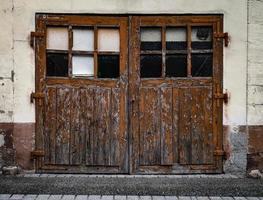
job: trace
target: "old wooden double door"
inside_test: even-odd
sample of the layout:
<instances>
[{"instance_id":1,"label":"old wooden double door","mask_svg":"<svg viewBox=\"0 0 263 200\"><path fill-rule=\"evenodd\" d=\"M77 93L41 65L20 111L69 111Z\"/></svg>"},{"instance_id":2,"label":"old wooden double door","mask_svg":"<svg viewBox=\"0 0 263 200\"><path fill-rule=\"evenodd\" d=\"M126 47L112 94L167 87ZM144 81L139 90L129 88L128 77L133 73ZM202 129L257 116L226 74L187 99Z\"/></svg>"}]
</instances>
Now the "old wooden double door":
<instances>
[{"instance_id":1,"label":"old wooden double door","mask_svg":"<svg viewBox=\"0 0 263 200\"><path fill-rule=\"evenodd\" d=\"M195 16L114 16L56 15L36 14L36 39L35 43L36 61L36 152L40 152L37 161L37 170L68 173L127 173L148 174L155 173L162 174L185 173L222 173L222 99L219 98L222 91L222 57L223 53L222 40L214 36L222 31L222 16L215 15Z\"/></svg>"}]
</instances>

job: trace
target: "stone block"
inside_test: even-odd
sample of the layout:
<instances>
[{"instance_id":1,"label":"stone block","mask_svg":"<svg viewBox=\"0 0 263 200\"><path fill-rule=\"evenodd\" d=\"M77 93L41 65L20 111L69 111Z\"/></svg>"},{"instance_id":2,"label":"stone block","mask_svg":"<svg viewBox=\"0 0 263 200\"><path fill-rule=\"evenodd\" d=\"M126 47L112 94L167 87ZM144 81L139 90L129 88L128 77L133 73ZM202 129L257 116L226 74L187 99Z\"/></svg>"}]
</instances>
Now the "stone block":
<instances>
[{"instance_id":1,"label":"stone block","mask_svg":"<svg viewBox=\"0 0 263 200\"><path fill-rule=\"evenodd\" d=\"M248 114L247 112L248 118L248 124L251 125L262 125L263 123L263 117L262 119L263 113L263 105L248 105Z\"/></svg>"}]
</instances>

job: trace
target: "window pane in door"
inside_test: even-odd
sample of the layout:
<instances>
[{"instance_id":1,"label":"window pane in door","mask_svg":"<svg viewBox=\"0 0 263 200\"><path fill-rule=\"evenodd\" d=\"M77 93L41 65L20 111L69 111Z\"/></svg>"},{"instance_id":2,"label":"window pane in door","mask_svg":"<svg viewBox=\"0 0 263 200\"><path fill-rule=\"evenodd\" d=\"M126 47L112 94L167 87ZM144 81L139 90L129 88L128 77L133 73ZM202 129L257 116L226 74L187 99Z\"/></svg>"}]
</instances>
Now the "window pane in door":
<instances>
[{"instance_id":1,"label":"window pane in door","mask_svg":"<svg viewBox=\"0 0 263 200\"><path fill-rule=\"evenodd\" d=\"M197 77L211 77L213 74L213 54L192 54L192 76Z\"/></svg>"},{"instance_id":2,"label":"window pane in door","mask_svg":"<svg viewBox=\"0 0 263 200\"><path fill-rule=\"evenodd\" d=\"M94 61L93 56L73 56L72 59L72 74L76 76L94 76Z\"/></svg>"},{"instance_id":3,"label":"window pane in door","mask_svg":"<svg viewBox=\"0 0 263 200\"><path fill-rule=\"evenodd\" d=\"M73 29L73 50L84 51L93 51L94 49L94 31L90 29Z\"/></svg>"},{"instance_id":4,"label":"window pane in door","mask_svg":"<svg viewBox=\"0 0 263 200\"><path fill-rule=\"evenodd\" d=\"M99 55L98 58L98 77L101 78L115 78L119 77L119 55Z\"/></svg>"},{"instance_id":5,"label":"window pane in door","mask_svg":"<svg viewBox=\"0 0 263 200\"><path fill-rule=\"evenodd\" d=\"M166 29L166 49L169 50L186 50L187 48L187 41L186 32L186 28L182 27L170 27Z\"/></svg>"},{"instance_id":6,"label":"window pane in door","mask_svg":"<svg viewBox=\"0 0 263 200\"><path fill-rule=\"evenodd\" d=\"M175 55L166 55L166 77L187 77L187 55L182 55L179 54Z\"/></svg>"},{"instance_id":7,"label":"window pane in door","mask_svg":"<svg viewBox=\"0 0 263 200\"><path fill-rule=\"evenodd\" d=\"M68 29L63 27L48 27L47 30L47 41L46 39L47 45L47 49L58 50L68 50Z\"/></svg>"},{"instance_id":8,"label":"window pane in door","mask_svg":"<svg viewBox=\"0 0 263 200\"><path fill-rule=\"evenodd\" d=\"M162 49L161 36L161 28L141 28L141 50L160 50Z\"/></svg>"},{"instance_id":9,"label":"window pane in door","mask_svg":"<svg viewBox=\"0 0 263 200\"><path fill-rule=\"evenodd\" d=\"M161 55L141 55L140 62L140 76L143 78L160 77L161 77L162 73L162 59Z\"/></svg>"},{"instance_id":10,"label":"window pane in door","mask_svg":"<svg viewBox=\"0 0 263 200\"><path fill-rule=\"evenodd\" d=\"M99 28L98 31L98 50L101 51L110 51L119 52L120 50L120 42L119 29L109 28Z\"/></svg>"},{"instance_id":11,"label":"window pane in door","mask_svg":"<svg viewBox=\"0 0 263 200\"><path fill-rule=\"evenodd\" d=\"M195 49L212 49L212 27L209 27L205 26L203 27L192 27L192 48Z\"/></svg>"},{"instance_id":12,"label":"window pane in door","mask_svg":"<svg viewBox=\"0 0 263 200\"><path fill-rule=\"evenodd\" d=\"M49 76L63 77L67 77L68 75L68 56L67 54L51 53L47 53L46 66L46 75Z\"/></svg>"}]
</instances>

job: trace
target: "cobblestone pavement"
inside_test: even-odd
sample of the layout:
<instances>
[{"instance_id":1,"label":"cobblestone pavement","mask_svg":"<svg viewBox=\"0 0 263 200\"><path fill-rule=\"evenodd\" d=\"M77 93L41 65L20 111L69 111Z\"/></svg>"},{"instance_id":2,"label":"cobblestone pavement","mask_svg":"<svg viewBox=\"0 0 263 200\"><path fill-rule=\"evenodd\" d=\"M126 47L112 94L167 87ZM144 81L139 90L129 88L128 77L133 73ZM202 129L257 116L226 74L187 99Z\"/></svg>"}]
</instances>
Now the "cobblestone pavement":
<instances>
[{"instance_id":1,"label":"cobblestone pavement","mask_svg":"<svg viewBox=\"0 0 263 200\"><path fill-rule=\"evenodd\" d=\"M0 200L263 200L263 197L230 197L208 196L128 196L114 195L116 196L110 195L101 195L103 196L97 195L52 195L42 194L36 195L10 194L0 194Z\"/></svg>"}]
</instances>

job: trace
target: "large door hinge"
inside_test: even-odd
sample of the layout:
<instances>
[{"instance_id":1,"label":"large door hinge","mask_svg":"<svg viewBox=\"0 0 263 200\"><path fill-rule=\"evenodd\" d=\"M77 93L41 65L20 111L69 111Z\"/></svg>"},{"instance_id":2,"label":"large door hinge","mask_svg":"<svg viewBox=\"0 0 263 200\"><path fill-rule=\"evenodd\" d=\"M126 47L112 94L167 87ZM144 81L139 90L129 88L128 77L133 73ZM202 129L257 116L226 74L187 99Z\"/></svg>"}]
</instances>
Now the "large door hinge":
<instances>
[{"instance_id":1,"label":"large door hinge","mask_svg":"<svg viewBox=\"0 0 263 200\"><path fill-rule=\"evenodd\" d=\"M36 37L41 38L45 36L44 32L31 32L30 35L30 45L33 49L35 46L35 39L38 38Z\"/></svg>"},{"instance_id":2,"label":"large door hinge","mask_svg":"<svg viewBox=\"0 0 263 200\"><path fill-rule=\"evenodd\" d=\"M222 99L225 104L227 104L229 99L228 93L216 93L214 96L215 99Z\"/></svg>"},{"instance_id":3,"label":"large door hinge","mask_svg":"<svg viewBox=\"0 0 263 200\"><path fill-rule=\"evenodd\" d=\"M34 101L34 99L43 99L45 97L44 93L38 92L32 92L30 96L30 102L33 103Z\"/></svg>"},{"instance_id":4,"label":"large door hinge","mask_svg":"<svg viewBox=\"0 0 263 200\"><path fill-rule=\"evenodd\" d=\"M228 47L230 42L230 40L228 32L223 33L219 33L215 32L214 35L215 38L219 40L221 39L225 39L224 40L225 47Z\"/></svg>"}]
</instances>

